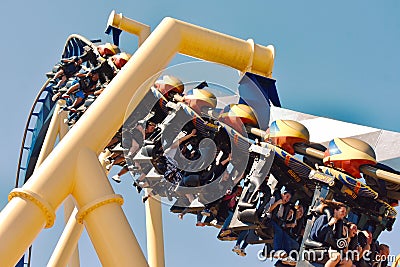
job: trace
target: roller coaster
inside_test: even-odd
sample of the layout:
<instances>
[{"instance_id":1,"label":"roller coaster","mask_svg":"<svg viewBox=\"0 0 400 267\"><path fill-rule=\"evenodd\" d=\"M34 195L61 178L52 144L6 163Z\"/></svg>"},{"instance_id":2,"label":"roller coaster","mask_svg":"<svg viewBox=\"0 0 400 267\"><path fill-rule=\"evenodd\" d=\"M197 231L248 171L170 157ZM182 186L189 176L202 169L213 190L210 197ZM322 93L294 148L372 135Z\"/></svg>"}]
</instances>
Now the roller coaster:
<instances>
[{"instance_id":1,"label":"roller coaster","mask_svg":"<svg viewBox=\"0 0 400 267\"><path fill-rule=\"evenodd\" d=\"M264 244L263 258L275 258L275 266L323 266L335 262L327 251L332 249L338 252L349 251L354 238L350 230L354 228L368 240L368 249L358 237L359 253L370 251L381 257L384 249L377 241L382 231L392 231L397 214L396 207L400 198L400 172L382 162L399 158L400 134L318 117L282 108L272 74L275 53L273 46L258 45L252 40L243 40L166 17L151 34L148 26L113 12L108 19L106 32L113 35L114 44L98 44L100 40L89 40L82 36L72 35L67 39L60 62L47 74L48 78L39 93L30 112L21 147L15 186L9 195L9 203L0 214L0 257L2 266L30 266L29 248L40 231L53 225L57 208L67 199L70 218L47 266L79 266L79 259L74 253L84 226L103 266L165 266L161 208L161 202L169 202L171 211L182 217L191 214L197 215L197 226L212 225L220 229L217 238L222 241L237 241L232 251L244 257L246 244ZM108 176L109 170L116 165L122 166L121 171L110 179L118 183L124 173L131 172L137 191L145 191L148 260L144 255L122 209L123 197L113 192ZM208 62L220 64L239 71L237 87L231 90L216 82L204 81L202 76L184 82L164 69L177 52ZM132 56L118 49L120 35L123 31L139 36L139 48ZM359 257L349 261L357 266L387 265L387 261L364 260ZM329 232L322 238L318 237L317 224L325 218ZM334 264L350 266L343 256ZM283 240L291 240L290 245L282 245ZM119 247L117 251L110 252L109 247ZM339 215L342 206L346 214ZM296 250L297 256L287 255ZM117 229L108 226L119 224Z\"/></svg>"}]
</instances>

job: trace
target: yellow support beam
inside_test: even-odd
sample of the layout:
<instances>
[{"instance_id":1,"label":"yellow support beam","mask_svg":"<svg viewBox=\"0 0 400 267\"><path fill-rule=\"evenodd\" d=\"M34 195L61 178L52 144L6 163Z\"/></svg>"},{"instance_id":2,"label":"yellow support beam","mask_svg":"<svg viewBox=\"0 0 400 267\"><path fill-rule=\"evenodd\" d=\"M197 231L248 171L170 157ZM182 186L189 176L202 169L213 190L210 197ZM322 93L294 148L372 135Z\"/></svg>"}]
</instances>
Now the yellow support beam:
<instances>
[{"instance_id":1,"label":"yellow support beam","mask_svg":"<svg viewBox=\"0 0 400 267\"><path fill-rule=\"evenodd\" d=\"M151 33L151 29L149 26L123 16L122 13L118 14L114 11L113 10L109 16L109 18L107 24L107 26L112 26L119 29L123 30L127 32L135 35L138 36L139 44L138 43L139 47L147 38L150 34Z\"/></svg>"},{"instance_id":2,"label":"yellow support beam","mask_svg":"<svg viewBox=\"0 0 400 267\"><path fill-rule=\"evenodd\" d=\"M147 243L147 247L148 263L150 267L164 267L165 265L163 233L162 215L162 211L161 200L156 198L153 196L146 201L146 225ZM146 188L146 196L150 193Z\"/></svg>"},{"instance_id":3,"label":"yellow support beam","mask_svg":"<svg viewBox=\"0 0 400 267\"><path fill-rule=\"evenodd\" d=\"M54 219L55 211L67 196L72 193L81 213L79 219L83 221L103 265L108 266L126 266L129 261L131 266L148 266L143 254L120 206L122 198L115 195L97 157L123 123L125 112L132 97L134 97L130 108L135 108L150 88L141 85L164 68L176 53L180 53L229 66L242 71L249 70L260 75L271 76L273 64L274 50L272 46L266 47L257 44L253 45L246 41L170 18L165 18L112 81L105 92L100 96L33 174L26 184L19 190L10 193L8 204L0 214L0 258L5 266L12 266L17 262L44 226L51 226Z\"/></svg>"},{"instance_id":4,"label":"yellow support beam","mask_svg":"<svg viewBox=\"0 0 400 267\"><path fill-rule=\"evenodd\" d=\"M48 267L67 266L80 266L79 259L79 253L77 249L77 244L83 230L83 225L76 222L76 218L75 217L78 211L76 207L72 207L73 211L69 215L70 217L66 224L65 228L61 236L47 265ZM72 200L69 198L66 201L68 202Z\"/></svg>"}]
</instances>

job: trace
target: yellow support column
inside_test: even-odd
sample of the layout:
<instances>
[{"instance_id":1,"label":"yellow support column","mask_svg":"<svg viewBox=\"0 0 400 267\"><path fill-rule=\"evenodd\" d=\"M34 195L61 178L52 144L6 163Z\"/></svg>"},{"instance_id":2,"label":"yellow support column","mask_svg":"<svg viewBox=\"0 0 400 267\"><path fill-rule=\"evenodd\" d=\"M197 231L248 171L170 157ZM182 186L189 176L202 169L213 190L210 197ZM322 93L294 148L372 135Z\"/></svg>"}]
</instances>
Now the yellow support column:
<instances>
[{"instance_id":1,"label":"yellow support column","mask_svg":"<svg viewBox=\"0 0 400 267\"><path fill-rule=\"evenodd\" d=\"M9 203L0 214L0 258L4 266L12 266L17 262L44 226L51 227L55 218L55 211L67 196L72 193L76 200L79 210L78 221L83 220L102 263L117 266L125 266L121 262L132 264L134 261L137 266L148 266L118 202L122 202L122 198L115 196L98 160L97 156L104 148L123 123L125 112L131 99L135 99L129 109L134 109L149 90L149 86L140 86L158 72L163 69L177 52L233 67L241 71L249 69L254 73L270 77L272 73L274 52L273 47L265 47L256 44L252 46L246 41L166 17L137 51L99 97L33 174L26 184L20 189L14 189L9 196Z\"/></svg>"},{"instance_id":2,"label":"yellow support column","mask_svg":"<svg viewBox=\"0 0 400 267\"><path fill-rule=\"evenodd\" d=\"M75 217L74 210L76 210L75 204L72 196L69 196L64 202L64 219L66 225L61 238L65 241L59 240L59 241L52 255L59 253L58 250L63 248L62 242L68 242L68 246L62 253L66 253L70 257L65 259L69 259L68 264L69 267L80 267L80 262L78 245L78 241L80 237L83 230L83 225L77 223ZM68 112L64 111L59 114L59 140L63 139L68 132L69 128L65 121L68 116ZM58 265L57 263L53 266L64 266L65 264ZM63 256L61 260L62 263L66 256ZM60 247L57 246L60 244ZM54 261L57 262L57 260Z\"/></svg>"},{"instance_id":3,"label":"yellow support column","mask_svg":"<svg viewBox=\"0 0 400 267\"><path fill-rule=\"evenodd\" d=\"M60 118L58 114L60 110L60 102L57 102L55 107L53 113L46 136L41 149L35 168L42 164L42 163L54 148L55 143L60 129Z\"/></svg>"},{"instance_id":4,"label":"yellow support column","mask_svg":"<svg viewBox=\"0 0 400 267\"><path fill-rule=\"evenodd\" d=\"M164 247L162 215L162 210L161 201L152 196L146 202L146 222L147 244L147 250L148 262L150 267L165 267ZM146 196L150 193L146 188Z\"/></svg>"},{"instance_id":5,"label":"yellow support column","mask_svg":"<svg viewBox=\"0 0 400 267\"><path fill-rule=\"evenodd\" d=\"M76 199L80 199L80 203L88 203L84 206L80 206L78 214L76 216L78 223L84 223L96 251L103 266L148 266L143 253L131 229L127 219L121 207L123 200L122 196L114 194L114 192L95 153L84 148L80 153L77 171L77 178L73 193Z\"/></svg>"},{"instance_id":6,"label":"yellow support column","mask_svg":"<svg viewBox=\"0 0 400 267\"><path fill-rule=\"evenodd\" d=\"M62 234L50 259L47 265L48 267L67 266L80 266L79 261L79 254L77 249L77 245L82 233L84 226L76 222L76 215L78 211L75 207L72 213L70 213L70 217ZM66 201L72 201L69 197Z\"/></svg>"},{"instance_id":7,"label":"yellow support column","mask_svg":"<svg viewBox=\"0 0 400 267\"><path fill-rule=\"evenodd\" d=\"M145 205L146 215L147 252L147 258L150 267L165 267L164 245L163 232L162 211L161 202L153 198L149 198ZM118 14L114 11L112 11L108 20L108 26L112 26L136 35L139 37L139 47L150 34L150 27L130 19L123 16L122 13ZM146 189L146 196L148 193Z\"/></svg>"}]
</instances>

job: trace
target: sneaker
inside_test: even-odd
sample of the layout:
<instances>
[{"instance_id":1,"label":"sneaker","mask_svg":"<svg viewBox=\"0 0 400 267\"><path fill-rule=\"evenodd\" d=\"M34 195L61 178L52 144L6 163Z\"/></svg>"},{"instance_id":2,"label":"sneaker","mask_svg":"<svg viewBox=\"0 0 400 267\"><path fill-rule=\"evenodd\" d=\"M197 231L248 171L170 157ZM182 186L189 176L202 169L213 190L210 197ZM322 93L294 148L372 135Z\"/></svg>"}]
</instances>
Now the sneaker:
<instances>
[{"instance_id":1,"label":"sneaker","mask_svg":"<svg viewBox=\"0 0 400 267\"><path fill-rule=\"evenodd\" d=\"M230 235L232 231L230 230L223 230L220 235L222 237L224 237Z\"/></svg>"},{"instance_id":2,"label":"sneaker","mask_svg":"<svg viewBox=\"0 0 400 267\"><path fill-rule=\"evenodd\" d=\"M238 255L243 257L247 255L244 250L245 249L239 249L241 250L237 253Z\"/></svg>"},{"instance_id":3,"label":"sneaker","mask_svg":"<svg viewBox=\"0 0 400 267\"><path fill-rule=\"evenodd\" d=\"M223 224L220 224L222 223L215 221L217 220L215 220L211 222L210 225L215 227L219 229L222 228Z\"/></svg>"},{"instance_id":4,"label":"sneaker","mask_svg":"<svg viewBox=\"0 0 400 267\"><path fill-rule=\"evenodd\" d=\"M199 222L198 223L197 221L196 226L204 227L205 225L205 223Z\"/></svg>"},{"instance_id":5,"label":"sneaker","mask_svg":"<svg viewBox=\"0 0 400 267\"><path fill-rule=\"evenodd\" d=\"M273 258L279 259L286 258L287 258L287 253L283 250L279 250L275 252L273 256Z\"/></svg>"},{"instance_id":6,"label":"sneaker","mask_svg":"<svg viewBox=\"0 0 400 267\"><path fill-rule=\"evenodd\" d=\"M137 188L136 189L138 194L140 194L142 190L142 188L143 187L139 186L135 181L133 185Z\"/></svg>"},{"instance_id":7,"label":"sneaker","mask_svg":"<svg viewBox=\"0 0 400 267\"><path fill-rule=\"evenodd\" d=\"M68 99L70 96L69 95L65 93L65 95L64 93L61 97L65 99Z\"/></svg>"},{"instance_id":8,"label":"sneaker","mask_svg":"<svg viewBox=\"0 0 400 267\"><path fill-rule=\"evenodd\" d=\"M239 254L241 250L239 245L235 245L237 246L233 246L235 247L231 250L234 252L238 254L238 252Z\"/></svg>"},{"instance_id":9,"label":"sneaker","mask_svg":"<svg viewBox=\"0 0 400 267\"><path fill-rule=\"evenodd\" d=\"M121 181L120 177L117 173L116 175L112 176L112 178L115 182L120 183Z\"/></svg>"},{"instance_id":10,"label":"sneaker","mask_svg":"<svg viewBox=\"0 0 400 267\"><path fill-rule=\"evenodd\" d=\"M206 210L201 211L201 215L208 217L211 216L211 213L209 209L204 209Z\"/></svg>"},{"instance_id":11,"label":"sneaker","mask_svg":"<svg viewBox=\"0 0 400 267\"><path fill-rule=\"evenodd\" d=\"M108 163L110 164L106 165L106 170L108 171L112 168L113 164L114 163Z\"/></svg>"},{"instance_id":12,"label":"sneaker","mask_svg":"<svg viewBox=\"0 0 400 267\"><path fill-rule=\"evenodd\" d=\"M294 266L297 264L297 261L293 258L289 256L290 257L287 257L283 259L282 258L282 263L287 265Z\"/></svg>"}]
</instances>

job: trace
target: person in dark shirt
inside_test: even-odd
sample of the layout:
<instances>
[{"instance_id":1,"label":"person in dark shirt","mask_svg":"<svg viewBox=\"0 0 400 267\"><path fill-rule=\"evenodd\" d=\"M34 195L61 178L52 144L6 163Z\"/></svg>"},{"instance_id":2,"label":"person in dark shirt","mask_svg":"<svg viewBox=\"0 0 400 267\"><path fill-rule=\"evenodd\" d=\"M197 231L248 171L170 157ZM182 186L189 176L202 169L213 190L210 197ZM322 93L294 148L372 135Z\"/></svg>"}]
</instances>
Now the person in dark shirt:
<instances>
[{"instance_id":1,"label":"person in dark shirt","mask_svg":"<svg viewBox=\"0 0 400 267\"><path fill-rule=\"evenodd\" d=\"M55 84L56 79L60 79L57 84L52 88L57 89L58 89L71 77L81 70L83 61L82 58L74 56L75 57L61 59L60 69L55 73L55 75L51 81Z\"/></svg>"},{"instance_id":2,"label":"person in dark shirt","mask_svg":"<svg viewBox=\"0 0 400 267\"><path fill-rule=\"evenodd\" d=\"M310 236L311 240L319 242L323 244L323 246L329 247L331 246L327 239L329 235L335 236L337 234L339 222L343 220L347 213L347 208L343 203L330 201L323 201L324 205L325 203L333 209L333 214L329 219L328 215L324 214L318 217L315 221L311 229ZM329 253L329 260L325 263L325 267L331 267L335 266L339 264L338 266L351 266L351 261L341 261L340 252Z\"/></svg>"}]
</instances>

